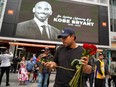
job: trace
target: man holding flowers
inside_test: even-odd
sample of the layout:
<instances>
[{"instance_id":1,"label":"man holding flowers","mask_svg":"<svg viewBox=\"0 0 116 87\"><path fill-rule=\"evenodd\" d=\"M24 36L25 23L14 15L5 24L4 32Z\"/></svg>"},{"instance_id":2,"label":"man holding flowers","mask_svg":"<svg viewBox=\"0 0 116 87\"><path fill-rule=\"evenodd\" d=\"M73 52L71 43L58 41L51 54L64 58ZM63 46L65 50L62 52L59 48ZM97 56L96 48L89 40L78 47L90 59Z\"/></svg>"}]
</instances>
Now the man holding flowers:
<instances>
[{"instance_id":1,"label":"man holding flowers","mask_svg":"<svg viewBox=\"0 0 116 87\"><path fill-rule=\"evenodd\" d=\"M51 72L52 71L41 63L43 62L52 61L53 56L50 52L50 50L47 46L46 48L45 46L44 53L40 54L37 60L37 62L39 66L38 79L38 87L48 87L49 83L49 77Z\"/></svg>"},{"instance_id":2,"label":"man holding flowers","mask_svg":"<svg viewBox=\"0 0 116 87\"><path fill-rule=\"evenodd\" d=\"M50 62L45 62L44 65L52 69L55 68L56 68L56 75L54 87L82 87L82 83L81 79L82 73L83 72L88 74L92 72L91 71L92 68L89 64L88 66L89 55L90 51L87 53L85 49L81 46L77 45L75 41L76 39L75 33L72 28L67 28L63 29L61 34L57 36L59 37L57 38L60 38L63 43L63 45L58 48L57 49L54 57L54 61ZM91 47L87 48L89 49ZM88 46L84 46L87 47L88 47Z\"/></svg>"}]
</instances>

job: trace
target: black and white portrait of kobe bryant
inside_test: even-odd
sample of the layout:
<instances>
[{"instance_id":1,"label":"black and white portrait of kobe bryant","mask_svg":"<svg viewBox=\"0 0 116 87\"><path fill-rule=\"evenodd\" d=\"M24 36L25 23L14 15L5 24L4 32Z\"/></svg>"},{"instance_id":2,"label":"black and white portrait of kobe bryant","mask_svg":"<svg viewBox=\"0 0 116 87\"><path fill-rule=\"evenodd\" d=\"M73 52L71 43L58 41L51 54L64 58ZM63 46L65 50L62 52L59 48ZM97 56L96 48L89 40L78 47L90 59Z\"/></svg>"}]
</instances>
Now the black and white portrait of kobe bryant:
<instances>
[{"instance_id":1,"label":"black and white portrait of kobe bryant","mask_svg":"<svg viewBox=\"0 0 116 87\"><path fill-rule=\"evenodd\" d=\"M52 12L52 7L48 2L44 1L40 1L36 3L32 10L34 14L34 18L30 20L18 23L17 26L17 27L16 31L15 36L21 38L35 39L46 40L57 40L57 36L60 34L60 30L48 24L48 20L50 16L51 16L53 11Z\"/></svg>"}]
</instances>

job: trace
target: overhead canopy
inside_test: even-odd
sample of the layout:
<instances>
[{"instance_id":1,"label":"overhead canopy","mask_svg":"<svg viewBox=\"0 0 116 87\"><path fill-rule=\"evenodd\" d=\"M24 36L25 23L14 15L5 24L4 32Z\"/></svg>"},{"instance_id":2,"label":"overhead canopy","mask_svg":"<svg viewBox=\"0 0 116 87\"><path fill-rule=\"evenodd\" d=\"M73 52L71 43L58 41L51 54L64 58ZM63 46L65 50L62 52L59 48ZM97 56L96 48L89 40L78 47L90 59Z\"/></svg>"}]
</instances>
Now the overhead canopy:
<instances>
[{"instance_id":1,"label":"overhead canopy","mask_svg":"<svg viewBox=\"0 0 116 87\"><path fill-rule=\"evenodd\" d=\"M55 45L49 45L37 44L24 43L14 42L9 42L10 45L22 46L35 47L39 47L43 48L46 47L51 48L55 48Z\"/></svg>"}]
</instances>

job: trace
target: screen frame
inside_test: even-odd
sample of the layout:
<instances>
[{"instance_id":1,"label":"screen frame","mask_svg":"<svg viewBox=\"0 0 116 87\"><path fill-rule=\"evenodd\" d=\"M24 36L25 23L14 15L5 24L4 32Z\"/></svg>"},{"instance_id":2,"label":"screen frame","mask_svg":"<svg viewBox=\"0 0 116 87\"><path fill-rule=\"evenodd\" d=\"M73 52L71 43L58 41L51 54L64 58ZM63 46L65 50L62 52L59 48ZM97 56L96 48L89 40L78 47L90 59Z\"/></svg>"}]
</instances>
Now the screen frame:
<instances>
[{"instance_id":1,"label":"screen frame","mask_svg":"<svg viewBox=\"0 0 116 87\"><path fill-rule=\"evenodd\" d=\"M99 42L96 44L97 43L92 43L97 45L100 47L102 46L103 47L109 48L111 46L109 36L109 30L106 31L106 33L100 30L101 28L105 28L104 27L100 25L103 21L100 21L100 18L99 21L99 26L100 24L99 29L99 35L98 39L99 37ZM62 42L58 41L53 41L41 40L37 40L33 39L35 40L31 39L19 38L13 37L15 30L16 29L13 29L12 33L10 35L6 36L5 36L2 34L0 34L0 39L4 39L2 38L7 39L11 39L16 41L20 41L35 42L42 43L57 44L62 44ZM17 21L19 14L19 10L21 5L21 1L23 0L19 0L17 8L18 15L17 13L15 21L14 25L15 23L14 28L15 28L17 27L15 25L17 24L15 24ZM106 19L108 22L107 21L108 25L107 23L108 29L109 27L109 12L108 8L110 7L106 6L103 6L99 5L100 7L100 8L107 9L107 13L108 13L107 15L108 17L105 17L108 19ZM102 14L103 10L101 9L100 9L99 18L101 14ZM83 44L83 42L82 42L78 42L76 43ZM107 40L107 39L108 38L107 44L105 41ZM4 32L0 32L3 33L7 31L2 31ZM89 4L87 3L82 3L85 4ZM7 2L10 3L10 2L11 1ZM4 21L5 23L7 22L5 21ZM105 7L107 8L104 8ZM102 16L101 17L102 19Z\"/></svg>"}]
</instances>

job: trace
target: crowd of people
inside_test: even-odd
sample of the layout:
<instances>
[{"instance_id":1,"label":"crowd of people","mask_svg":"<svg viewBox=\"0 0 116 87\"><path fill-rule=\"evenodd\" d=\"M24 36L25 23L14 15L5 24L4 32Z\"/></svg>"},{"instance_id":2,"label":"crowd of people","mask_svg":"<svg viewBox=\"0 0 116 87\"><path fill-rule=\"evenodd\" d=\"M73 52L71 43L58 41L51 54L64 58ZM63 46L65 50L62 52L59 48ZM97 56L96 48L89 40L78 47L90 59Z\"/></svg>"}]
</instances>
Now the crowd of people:
<instances>
[{"instance_id":1,"label":"crowd of people","mask_svg":"<svg viewBox=\"0 0 116 87\"><path fill-rule=\"evenodd\" d=\"M51 61L53 57L54 56L50 53L50 49L46 47L44 50L44 52L37 57L36 58L36 54L32 54L34 55L27 61L26 62L25 57L22 57L22 60L20 62L20 67L18 71L18 79L20 83L20 85L24 85L27 83L25 83L26 81L31 82L38 82L38 87L48 87L49 83L50 70L48 70L48 68L43 65L42 62L43 61L49 61L47 60Z\"/></svg>"},{"instance_id":2,"label":"crowd of people","mask_svg":"<svg viewBox=\"0 0 116 87\"><path fill-rule=\"evenodd\" d=\"M89 61L88 64L90 64L92 67L92 72L89 74L84 74L83 77L84 81L83 79L84 83L83 81L84 86L82 87L112 87L116 87L116 61L114 60L112 61L113 58L112 57L110 61L108 60L103 52L99 52L101 53L98 53L98 58L95 58L95 56L92 56ZM89 86L88 86L87 81L89 84Z\"/></svg>"},{"instance_id":3,"label":"crowd of people","mask_svg":"<svg viewBox=\"0 0 116 87\"><path fill-rule=\"evenodd\" d=\"M33 54L31 58L30 57L28 61L25 57L24 55L22 58L20 58L17 56L13 58L13 56L12 52L8 52L8 51L6 48L4 51L0 56L1 64L1 69L0 80L0 84L1 86L2 78L3 76L6 71L6 86L10 86L9 80L9 76L10 72L13 73L18 73L18 74L17 78L18 76L19 85L26 85L28 81L29 82L38 82L38 87L48 87L49 83L49 78L51 71L52 70L48 70L47 67L44 66L41 62L41 60L47 61L51 61L53 59L53 55L51 53L49 48L48 47L44 47L46 48L42 51L45 51L37 57L36 58L36 54Z\"/></svg>"},{"instance_id":4,"label":"crowd of people","mask_svg":"<svg viewBox=\"0 0 116 87\"><path fill-rule=\"evenodd\" d=\"M31 58L27 61L25 57L22 57L20 61L16 55L16 57L12 59L12 67L11 71L14 73L18 72L18 77L19 85L26 85L26 82L38 82L38 86L36 87L48 87L49 85L49 78L52 70L56 69L56 76L54 84L54 87L70 87L69 83L73 77L75 73L75 68L71 66L71 63L75 58L80 60L82 62L81 64L83 65L82 72L83 70L82 77L82 82L78 82L78 87L88 87L87 84L88 79L90 84L90 87L105 87L106 82L108 82L109 87L111 87L111 82L113 79L114 86L112 87L116 87L116 63L111 57L111 61L108 61L103 52L99 52L97 56L97 58L95 58L95 55L91 56L91 58L90 58L87 56L82 57L83 49L83 47L76 44L75 39L76 39L75 32L74 33L73 29L67 28L65 28L59 36L58 34L58 38L59 38L62 40L63 44L64 45L62 45L56 49L55 55L52 55L49 48L47 47L44 48L44 52L37 57L36 58L36 54L33 54ZM12 52L4 51L4 53L0 55L1 63L0 86L1 85L3 74L4 76L4 72L6 72L6 86L9 86L9 72L11 64L10 61L10 57L14 57L13 56ZM31 75L33 76L31 79Z\"/></svg>"}]
</instances>

